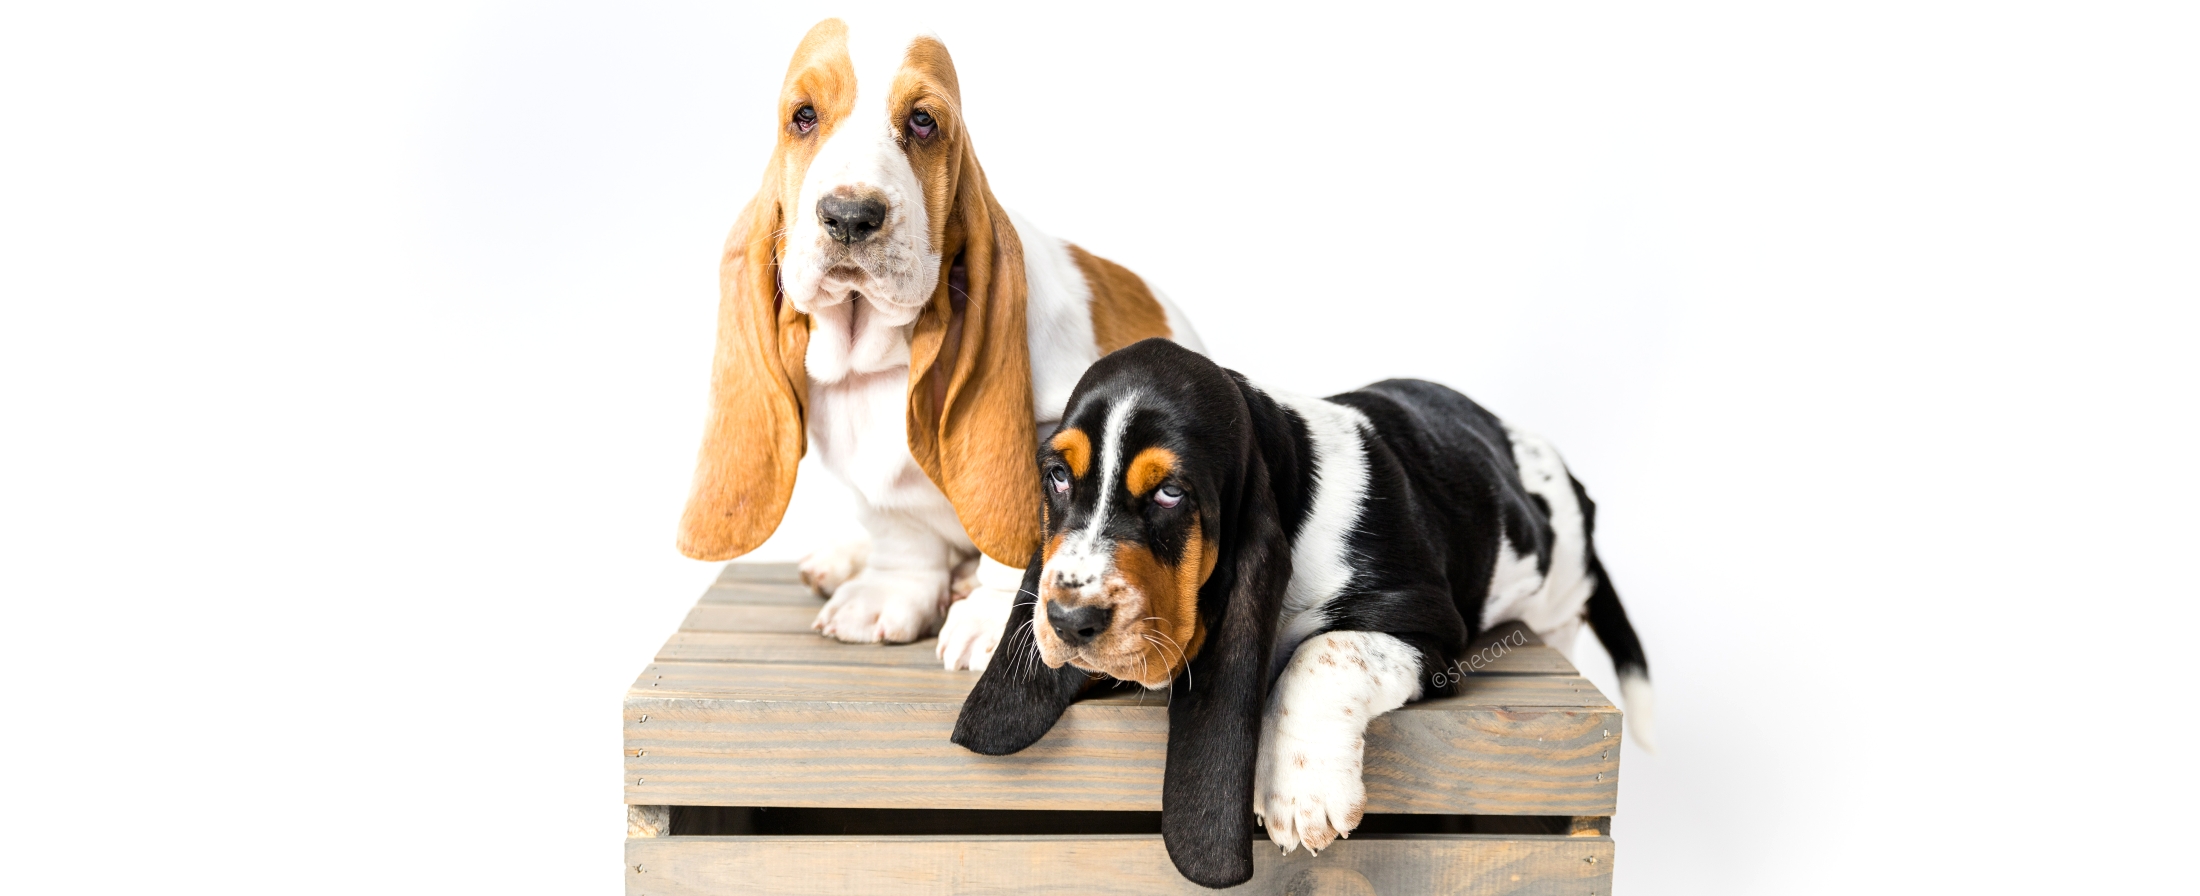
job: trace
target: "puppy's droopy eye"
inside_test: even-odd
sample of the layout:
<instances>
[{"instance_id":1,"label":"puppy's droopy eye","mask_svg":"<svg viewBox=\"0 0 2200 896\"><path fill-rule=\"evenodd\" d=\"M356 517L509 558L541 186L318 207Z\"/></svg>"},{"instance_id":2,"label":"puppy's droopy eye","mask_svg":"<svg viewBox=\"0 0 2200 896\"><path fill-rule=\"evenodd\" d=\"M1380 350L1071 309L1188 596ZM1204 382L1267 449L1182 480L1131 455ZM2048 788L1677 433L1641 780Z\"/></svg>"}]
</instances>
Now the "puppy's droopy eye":
<instances>
[{"instance_id":1,"label":"puppy's droopy eye","mask_svg":"<svg viewBox=\"0 0 2200 896\"><path fill-rule=\"evenodd\" d=\"M929 138L936 132L936 123L933 117L928 113L920 109L913 112L908 119L911 133L918 138Z\"/></svg>"},{"instance_id":2,"label":"puppy's droopy eye","mask_svg":"<svg viewBox=\"0 0 2200 896\"><path fill-rule=\"evenodd\" d=\"M1068 491L1070 487L1070 478L1067 469L1058 465L1049 468L1048 473L1049 482L1053 491L1058 494Z\"/></svg>"},{"instance_id":3,"label":"puppy's droopy eye","mask_svg":"<svg viewBox=\"0 0 2200 896\"><path fill-rule=\"evenodd\" d=\"M1164 508L1174 508L1182 501L1184 494L1181 489L1173 485L1164 485L1154 493L1154 502Z\"/></svg>"},{"instance_id":4,"label":"puppy's droopy eye","mask_svg":"<svg viewBox=\"0 0 2200 896\"><path fill-rule=\"evenodd\" d=\"M817 114L812 106L806 105L799 108L792 117L792 125L798 133L807 133L817 125Z\"/></svg>"}]
</instances>

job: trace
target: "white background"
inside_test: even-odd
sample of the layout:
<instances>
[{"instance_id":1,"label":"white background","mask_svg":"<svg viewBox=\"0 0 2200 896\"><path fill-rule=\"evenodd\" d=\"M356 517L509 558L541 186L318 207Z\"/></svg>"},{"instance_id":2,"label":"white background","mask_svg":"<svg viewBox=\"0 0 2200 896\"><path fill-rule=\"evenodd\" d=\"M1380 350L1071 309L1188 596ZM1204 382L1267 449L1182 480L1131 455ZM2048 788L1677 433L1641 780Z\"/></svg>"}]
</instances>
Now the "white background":
<instances>
[{"instance_id":1,"label":"white background","mask_svg":"<svg viewBox=\"0 0 2200 896\"><path fill-rule=\"evenodd\" d=\"M1661 753L1625 753L1617 867L1621 893L2160 891L2190 887L2193 787L2194 308L2200 293L2200 33L2191 14L2116 5L1841 3L1805 8L1540 5L1529 11L1345 4L1288 12L1159 5L932 7L927 19L954 51L979 152L1003 201L1163 287L1185 307L1218 359L1270 384L1323 393L1398 374L1441 379L1557 442L1601 506L1599 545L1648 648L1661 700ZM671 547L702 419L719 241L765 164L780 74L800 33L832 8L794 4L374 5L345 8L11 5L0 33L0 682L4 682L2 889L23 893L218 884L239 891L613 892L620 884L619 695L715 571ZM813 475L767 557L792 558L837 512L837 485Z\"/></svg>"}]
</instances>

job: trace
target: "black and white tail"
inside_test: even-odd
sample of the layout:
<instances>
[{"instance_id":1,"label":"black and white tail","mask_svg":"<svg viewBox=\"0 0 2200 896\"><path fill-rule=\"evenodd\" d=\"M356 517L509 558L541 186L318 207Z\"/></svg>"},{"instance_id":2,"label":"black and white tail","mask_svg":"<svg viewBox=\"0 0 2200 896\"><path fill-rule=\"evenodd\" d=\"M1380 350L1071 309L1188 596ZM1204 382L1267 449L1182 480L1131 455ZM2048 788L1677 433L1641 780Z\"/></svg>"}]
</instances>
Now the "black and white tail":
<instances>
[{"instance_id":1,"label":"black and white tail","mask_svg":"<svg viewBox=\"0 0 2200 896\"><path fill-rule=\"evenodd\" d=\"M1629 730L1639 747L1654 753L1654 698L1645 655L1637 635L1630 623L1610 578L1592 551L1587 567L1596 583L1586 605L1587 622L1608 654L1618 675L1622 701Z\"/></svg>"}]
</instances>

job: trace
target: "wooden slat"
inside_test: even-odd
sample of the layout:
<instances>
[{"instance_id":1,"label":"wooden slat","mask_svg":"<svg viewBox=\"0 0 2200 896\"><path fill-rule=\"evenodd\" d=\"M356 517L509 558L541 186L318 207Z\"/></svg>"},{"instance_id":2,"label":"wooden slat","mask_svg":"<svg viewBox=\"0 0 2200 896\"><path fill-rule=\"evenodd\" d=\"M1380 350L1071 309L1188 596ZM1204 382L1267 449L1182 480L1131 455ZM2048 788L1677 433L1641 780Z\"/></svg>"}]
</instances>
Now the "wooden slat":
<instances>
[{"instance_id":1,"label":"wooden slat","mask_svg":"<svg viewBox=\"0 0 2200 896\"><path fill-rule=\"evenodd\" d=\"M896 665L928 668L938 665L933 639L902 645L857 645L843 644L809 631L805 622L801 632L755 630L754 625L770 625L783 629L792 627L798 616L749 610L701 612L690 613L687 627L671 636L660 651L657 660L803 663L817 665ZM1479 669L1478 675L1510 674L1575 675L1574 667L1556 649L1540 645L1515 648ZM752 628L720 628L745 625Z\"/></svg>"},{"instance_id":2,"label":"wooden slat","mask_svg":"<svg viewBox=\"0 0 2200 896\"><path fill-rule=\"evenodd\" d=\"M731 631L682 631L674 634L658 653L658 661L728 661L864 666L886 665L919 668L939 668L933 639L902 645L845 645L806 630L802 633Z\"/></svg>"},{"instance_id":3,"label":"wooden slat","mask_svg":"<svg viewBox=\"0 0 2200 896\"><path fill-rule=\"evenodd\" d=\"M840 665L663 661L649 665L630 691L630 697L685 697L731 701L774 701L804 703L879 703L960 705L979 673L939 669L886 666L855 668ZM1400 711L1459 710L1477 708L1523 708L1612 709L1610 702L1588 681L1577 676L1469 676L1458 685L1459 696L1411 704ZM1154 691L1143 699L1158 713L1167 694ZM1142 693L1139 689L1116 690L1112 699L1131 701ZM861 644L848 650L876 652L893 649Z\"/></svg>"},{"instance_id":4,"label":"wooden slat","mask_svg":"<svg viewBox=\"0 0 2200 896\"><path fill-rule=\"evenodd\" d=\"M671 837L627 840L626 889L632 896L681 896L735 892L764 894L867 893L926 894L1005 893L1091 896L1210 893L1177 874L1158 836L1147 835L999 837ZM1302 848L1285 857L1264 842L1254 845L1255 879L1228 892L1255 894L1451 894L1455 896L1571 896L1610 893L1613 845L1608 837L1421 835L1342 840L1316 857Z\"/></svg>"},{"instance_id":5,"label":"wooden slat","mask_svg":"<svg viewBox=\"0 0 2200 896\"><path fill-rule=\"evenodd\" d=\"M938 669L930 641L893 646L839 644L809 631L819 601L791 583L792 567L731 564L711 591L722 599L700 603L629 692L625 713L627 800L630 804L1114 810L1156 810L1166 726L1165 695L1128 688L1081 702L1037 745L1013 757L981 757L946 740L975 674ZM1502 626L1484 640L1506 646L1462 682L1460 697L1414 704L1378 719L1367 734L1368 811L1497 815L1610 815L1616 798L1620 712L1554 650Z\"/></svg>"},{"instance_id":6,"label":"wooden slat","mask_svg":"<svg viewBox=\"0 0 2200 896\"><path fill-rule=\"evenodd\" d=\"M755 563L735 562L726 564L722 569L716 581L717 586L748 582L771 584L794 584L799 587L799 579L796 563Z\"/></svg>"},{"instance_id":7,"label":"wooden slat","mask_svg":"<svg viewBox=\"0 0 2200 896\"><path fill-rule=\"evenodd\" d=\"M815 634L811 627L821 605L814 602L807 606L780 606L741 604L714 604L700 603L691 610L680 628L684 631L735 631Z\"/></svg>"},{"instance_id":8,"label":"wooden slat","mask_svg":"<svg viewBox=\"0 0 2200 896\"><path fill-rule=\"evenodd\" d=\"M1073 705L1048 737L1014 757L982 757L947 740L973 675L932 669L670 662L652 665L626 700L627 802L636 804L1156 810L1167 725L1164 696L1125 692ZM1367 735L1367 811L1505 815L1608 815L1616 802L1619 714L1585 679L1556 676L1485 676L1465 681L1461 697L1415 704L1375 720Z\"/></svg>"},{"instance_id":9,"label":"wooden slat","mask_svg":"<svg viewBox=\"0 0 2200 896\"><path fill-rule=\"evenodd\" d=\"M718 584L707 590L698 602L703 605L732 604L783 606L805 606L814 610L824 605L825 600L805 586L792 583L770 583L736 582Z\"/></svg>"}]
</instances>

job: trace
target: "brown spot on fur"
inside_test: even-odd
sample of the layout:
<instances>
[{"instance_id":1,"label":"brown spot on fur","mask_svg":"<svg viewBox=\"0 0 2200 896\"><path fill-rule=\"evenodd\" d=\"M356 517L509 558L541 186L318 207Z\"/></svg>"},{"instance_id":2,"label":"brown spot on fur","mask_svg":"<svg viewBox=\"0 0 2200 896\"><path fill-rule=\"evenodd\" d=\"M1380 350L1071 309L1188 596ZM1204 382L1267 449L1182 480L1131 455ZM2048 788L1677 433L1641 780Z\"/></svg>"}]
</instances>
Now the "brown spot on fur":
<instances>
[{"instance_id":1,"label":"brown spot on fur","mask_svg":"<svg viewBox=\"0 0 2200 896\"><path fill-rule=\"evenodd\" d=\"M1294 760L1295 765L1300 768L1305 768L1308 764L1308 758L1305 754L1301 753L1295 755Z\"/></svg>"},{"instance_id":2,"label":"brown spot on fur","mask_svg":"<svg viewBox=\"0 0 2200 896\"><path fill-rule=\"evenodd\" d=\"M1197 652L1204 639L1204 624L1197 612L1198 583L1189 575L1199 558L1197 554L1205 547L1204 542L1193 542L1180 562L1173 567L1164 563L1143 543L1119 543L1114 554L1115 570L1127 585L1137 590L1144 599L1145 619L1118 617L1119 624L1129 628L1144 625L1158 643L1146 647L1157 668L1167 669L1171 675L1178 674Z\"/></svg>"},{"instance_id":3,"label":"brown spot on fur","mask_svg":"<svg viewBox=\"0 0 2200 896\"><path fill-rule=\"evenodd\" d=\"M1166 311L1139 277L1121 266L1092 254L1073 244L1064 243L1070 255L1091 288L1090 311L1097 349L1103 355L1145 338L1171 336Z\"/></svg>"},{"instance_id":4,"label":"brown spot on fur","mask_svg":"<svg viewBox=\"0 0 2200 896\"><path fill-rule=\"evenodd\" d=\"M1343 710L1343 714L1348 717L1355 715L1354 710L1349 707L1345 707Z\"/></svg>"},{"instance_id":5,"label":"brown spot on fur","mask_svg":"<svg viewBox=\"0 0 2200 896\"><path fill-rule=\"evenodd\" d=\"M1148 447L1139 452L1132 461L1127 470L1125 480L1130 493L1134 495L1143 495L1156 488L1173 472L1177 459L1173 452L1161 447Z\"/></svg>"},{"instance_id":6,"label":"brown spot on fur","mask_svg":"<svg viewBox=\"0 0 2200 896\"><path fill-rule=\"evenodd\" d=\"M1068 533L1065 532L1058 534L1045 545L1042 557L1042 562L1046 561L1051 559L1064 542Z\"/></svg>"},{"instance_id":7,"label":"brown spot on fur","mask_svg":"<svg viewBox=\"0 0 2200 896\"><path fill-rule=\"evenodd\" d=\"M1346 811L1346 826L1351 827L1356 827L1364 818L1365 801L1364 798L1355 802Z\"/></svg>"},{"instance_id":8,"label":"brown spot on fur","mask_svg":"<svg viewBox=\"0 0 2200 896\"><path fill-rule=\"evenodd\" d=\"M1335 666L1337 664L1332 654L1324 653L1317 656L1318 662L1327 665Z\"/></svg>"},{"instance_id":9,"label":"brown spot on fur","mask_svg":"<svg viewBox=\"0 0 2200 896\"><path fill-rule=\"evenodd\" d=\"M1061 454L1073 477L1082 478L1088 470L1091 456L1091 447L1089 438L1081 429L1069 428L1057 432L1050 441L1050 445Z\"/></svg>"}]
</instances>

